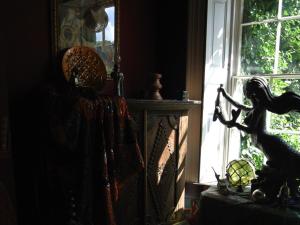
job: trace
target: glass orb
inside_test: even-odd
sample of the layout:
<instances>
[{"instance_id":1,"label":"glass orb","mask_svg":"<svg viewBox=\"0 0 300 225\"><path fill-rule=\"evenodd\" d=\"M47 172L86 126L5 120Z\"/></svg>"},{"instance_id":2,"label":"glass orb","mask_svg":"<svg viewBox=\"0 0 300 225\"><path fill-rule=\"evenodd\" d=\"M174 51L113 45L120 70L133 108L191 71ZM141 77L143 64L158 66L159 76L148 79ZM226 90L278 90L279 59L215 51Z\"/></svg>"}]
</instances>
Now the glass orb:
<instances>
[{"instance_id":1,"label":"glass orb","mask_svg":"<svg viewBox=\"0 0 300 225\"><path fill-rule=\"evenodd\" d=\"M251 184L251 180L255 178L255 170L253 165L248 161L244 159L239 159L237 160L233 160L229 162L226 168L227 177L230 185L233 187L244 187Z\"/></svg>"}]
</instances>

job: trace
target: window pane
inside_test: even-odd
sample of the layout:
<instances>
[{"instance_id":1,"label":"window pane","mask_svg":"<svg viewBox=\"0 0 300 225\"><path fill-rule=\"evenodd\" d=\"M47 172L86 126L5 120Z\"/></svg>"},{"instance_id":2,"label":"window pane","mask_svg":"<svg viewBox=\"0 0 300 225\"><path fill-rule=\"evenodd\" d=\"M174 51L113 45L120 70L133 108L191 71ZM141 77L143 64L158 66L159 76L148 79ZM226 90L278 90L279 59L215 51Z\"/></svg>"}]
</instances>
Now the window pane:
<instances>
[{"instance_id":1,"label":"window pane","mask_svg":"<svg viewBox=\"0 0 300 225\"><path fill-rule=\"evenodd\" d=\"M250 135L246 134L248 135L241 136L241 158L243 158L249 160L254 166L256 170L258 170L262 169L263 164L264 160L264 153L259 149L253 146L251 142Z\"/></svg>"},{"instance_id":2,"label":"window pane","mask_svg":"<svg viewBox=\"0 0 300 225\"><path fill-rule=\"evenodd\" d=\"M106 66L107 73L109 74L113 71L114 63L114 42L115 22L115 7L114 6L110 7L104 8L108 19L106 26L101 29L100 32L96 33L96 50L105 64Z\"/></svg>"},{"instance_id":3,"label":"window pane","mask_svg":"<svg viewBox=\"0 0 300 225\"><path fill-rule=\"evenodd\" d=\"M299 113L291 112L290 113L282 115L273 114L272 112L271 117L271 129L277 130L294 131L300 131L300 117ZM299 137L300 139L300 136Z\"/></svg>"},{"instance_id":4,"label":"window pane","mask_svg":"<svg viewBox=\"0 0 300 225\"><path fill-rule=\"evenodd\" d=\"M300 0L283 0L283 4L282 13L283 16L291 16L300 15Z\"/></svg>"},{"instance_id":5,"label":"window pane","mask_svg":"<svg viewBox=\"0 0 300 225\"><path fill-rule=\"evenodd\" d=\"M273 72L274 60L275 49L276 37L276 23L267 23L263 24L246 26L243 27L242 39L241 56L241 71L242 75L266 74L269 74Z\"/></svg>"},{"instance_id":6,"label":"window pane","mask_svg":"<svg viewBox=\"0 0 300 225\"><path fill-rule=\"evenodd\" d=\"M270 0L266 1L260 0L244 0L243 20L243 23L256 21L260 21L277 17L278 7L278 0Z\"/></svg>"},{"instance_id":7,"label":"window pane","mask_svg":"<svg viewBox=\"0 0 300 225\"><path fill-rule=\"evenodd\" d=\"M290 21L286 21L282 22L282 28L280 46L279 68L278 69L279 73L299 73L300 71L300 20L288 20Z\"/></svg>"},{"instance_id":8,"label":"window pane","mask_svg":"<svg viewBox=\"0 0 300 225\"><path fill-rule=\"evenodd\" d=\"M270 127L268 128L270 133L277 135L287 142L291 147L297 150L300 150L300 134L297 133L300 132L300 113L292 112L287 114L281 115L270 113ZM240 144L241 148L241 157L245 158L251 161L255 166L257 170L262 167L264 159L264 154L258 149L253 146L250 135L245 133L241 132ZM300 79L285 79L273 78L271 82L272 82L271 88L274 95L278 96L288 91L292 91L300 95ZM252 104L244 96L243 100L243 104L250 105ZM242 110L242 123L245 116Z\"/></svg>"},{"instance_id":9,"label":"window pane","mask_svg":"<svg viewBox=\"0 0 300 225\"><path fill-rule=\"evenodd\" d=\"M263 165L264 157L264 155L262 151L254 146L252 142L250 134L244 133L245 132L240 132L240 151L241 157L246 159L250 161L255 167L255 169L261 169ZM243 104L246 105L251 106L251 104L250 100L244 97L243 98ZM242 111L242 117L241 122L243 123L244 120L246 115L245 111Z\"/></svg>"},{"instance_id":10,"label":"window pane","mask_svg":"<svg viewBox=\"0 0 300 225\"><path fill-rule=\"evenodd\" d=\"M300 135L296 133L300 131L300 113L295 112L291 112L283 115L271 114L270 119L271 119L270 128L272 129L271 132L281 137L289 144L296 149L300 149ZM296 79L274 79L272 83L272 90L273 94L278 96L285 92L290 91L300 94L300 80Z\"/></svg>"},{"instance_id":11,"label":"window pane","mask_svg":"<svg viewBox=\"0 0 300 225\"><path fill-rule=\"evenodd\" d=\"M299 134L289 134L279 133L275 133L273 134L277 135L287 142L287 144L291 146L294 150L299 151L300 151L300 141Z\"/></svg>"},{"instance_id":12,"label":"window pane","mask_svg":"<svg viewBox=\"0 0 300 225\"><path fill-rule=\"evenodd\" d=\"M273 78L271 86L272 93L277 96L282 94L285 92L290 91L295 92L295 93L300 95L300 79L285 79Z\"/></svg>"}]
</instances>

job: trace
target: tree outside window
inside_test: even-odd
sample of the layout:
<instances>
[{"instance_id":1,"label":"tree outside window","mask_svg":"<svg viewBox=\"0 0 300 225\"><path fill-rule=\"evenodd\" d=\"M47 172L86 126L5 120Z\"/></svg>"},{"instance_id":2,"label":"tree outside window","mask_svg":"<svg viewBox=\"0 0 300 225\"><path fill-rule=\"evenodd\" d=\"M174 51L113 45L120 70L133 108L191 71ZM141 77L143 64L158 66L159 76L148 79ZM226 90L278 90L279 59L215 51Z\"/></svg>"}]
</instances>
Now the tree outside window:
<instances>
[{"instance_id":1,"label":"tree outside window","mask_svg":"<svg viewBox=\"0 0 300 225\"><path fill-rule=\"evenodd\" d=\"M256 75L264 76L268 81L274 95L279 95L284 92L289 91L293 91L300 95L300 0L270 0L266 1L256 0L244 0L241 11L242 13L240 27L240 39L237 75L233 76L233 79L240 79ZM269 132L280 136L289 144L294 148L300 151L300 113L291 113L283 115L270 114L267 115L267 126ZM251 145L250 137L241 133L241 156L251 160L257 168L261 168L264 158L263 154L257 149ZM240 88L236 85L233 89ZM243 101L247 104L246 99Z\"/></svg>"}]
</instances>

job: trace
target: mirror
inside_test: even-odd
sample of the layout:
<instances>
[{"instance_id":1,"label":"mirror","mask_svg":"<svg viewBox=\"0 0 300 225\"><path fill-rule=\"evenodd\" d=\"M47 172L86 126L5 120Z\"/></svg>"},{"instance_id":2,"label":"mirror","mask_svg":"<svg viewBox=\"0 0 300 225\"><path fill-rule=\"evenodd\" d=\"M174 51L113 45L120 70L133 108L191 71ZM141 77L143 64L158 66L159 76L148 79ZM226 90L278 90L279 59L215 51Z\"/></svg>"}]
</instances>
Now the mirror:
<instances>
[{"instance_id":1,"label":"mirror","mask_svg":"<svg viewBox=\"0 0 300 225\"><path fill-rule=\"evenodd\" d=\"M52 28L53 32L53 53L56 60L61 59L61 54L71 47L78 46L85 46L93 48L104 62L109 77L113 71L115 62L117 61L119 53L118 48L119 50L118 7L118 0L53 0L53 24Z\"/></svg>"}]
</instances>

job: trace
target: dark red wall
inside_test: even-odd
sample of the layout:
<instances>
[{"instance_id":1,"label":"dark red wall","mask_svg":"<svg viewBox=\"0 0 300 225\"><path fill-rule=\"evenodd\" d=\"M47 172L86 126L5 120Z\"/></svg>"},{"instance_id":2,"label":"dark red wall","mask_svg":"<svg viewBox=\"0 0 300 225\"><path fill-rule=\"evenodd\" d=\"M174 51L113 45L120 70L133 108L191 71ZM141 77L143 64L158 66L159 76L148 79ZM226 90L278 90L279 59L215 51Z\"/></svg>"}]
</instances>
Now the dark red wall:
<instances>
[{"instance_id":1,"label":"dark red wall","mask_svg":"<svg viewBox=\"0 0 300 225\"><path fill-rule=\"evenodd\" d=\"M186 54L187 12L187 3L177 4L170 0L163 1L145 0L129 0L121 2L121 22L120 26L121 30L121 69L125 76L125 92L127 97L137 97L143 89L146 81L145 77L152 72L158 72L163 74L162 82L164 87L162 91L167 98L175 98L178 94L178 90L184 89L185 84ZM49 0L31 0L33 1L20 2L15 9L8 26L8 44L9 48L5 54L8 59L9 77L10 86L9 90L10 94L13 98L17 98L45 82L51 76L50 53L50 19Z\"/></svg>"},{"instance_id":2,"label":"dark red wall","mask_svg":"<svg viewBox=\"0 0 300 225\"><path fill-rule=\"evenodd\" d=\"M43 219L39 215L39 197L38 186L43 178L38 169L44 166L40 159L43 149L40 127L44 126L41 116L42 111L40 107L43 103L40 94L41 89L48 83L54 75L51 66L50 0L33 0L29 1L20 1L5 7L3 20L7 26L4 30L7 35L3 43L1 60L7 72L9 97L9 111L11 123L12 143L12 149L14 160L19 225L33 224L40 224ZM125 76L125 91L126 97L140 97L147 84L147 77L149 73L154 72L162 73L163 77L162 81L163 87L162 93L164 98L178 98L185 86L186 48L186 21L187 13L185 1L179 5L174 5L174 1L144 0L121 0L120 48L122 61L121 69ZM109 82L108 87L113 85Z\"/></svg>"},{"instance_id":3,"label":"dark red wall","mask_svg":"<svg viewBox=\"0 0 300 225\"><path fill-rule=\"evenodd\" d=\"M39 166L39 153L43 151L38 129L39 125L41 110L38 106L40 97L36 90L44 85L51 74L50 61L50 28L49 30L50 19L49 0L32 0L30 1L20 1L12 3L8 6L2 8L6 15L6 38L5 43L7 46L3 54L6 71L6 75L8 79L9 103L9 109L11 128L11 144L14 161L14 165L17 205L17 212L19 225L26 224L38 224L39 219L39 213L37 185L39 173L37 173Z\"/></svg>"},{"instance_id":4,"label":"dark red wall","mask_svg":"<svg viewBox=\"0 0 300 225\"><path fill-rule=\"evenodd\" d=\"M33 87L44 83L50 72L50 32L49 28L50 20L49 15L50 13L48 0L32 0L30 1L19 1L11 13L8 30L8 42L9 46L7 54L7 63L9 82L10 86L9 87L10 96L17 99L25 96Z\"/></svg>"},{"instance_id":5,"label":"dark red wall","mask_svg":"<svg viewBox=\"0 0 300 225\"><path fill-rule=\"evenodd\" d=\"M187 40L187 1L184 1L179 4L174 4L174 1L168 0L163 1L155 0L130 0L121 2L121 55L122 59L121 68L125 76L125 91L127 97L140 97L145 89L149 85L148 81L149 73L162 73L162 78L161 82L163 86L161 93L164 98L180 98L182 92L185 88L186 56Z\"/></svg>"},{"instance_id":6,"label":"dark red wall","mask_svg":"<svg viewBox=\"0 0 300 225\"><path fill-rule=\"evenodd\" d=\"M157 47L158 51L157 58L158 58L157 65L157 71L162 74L161 82L163 86L161 93L164 98L173 99L181 99L183 90L185 90L186 80L186 74L187 28L187 7L188 1L181 1L177 2L170 0L165 0L163 1L158 1L159 16L158 31L158 35L159 39Z\"/></svg>"},{"instance_id":7,"label":"dark red wall","mask_svg":"<svg viewBox=\"0 0 300 225\"><path fill-rule=\"evenodd\" d=\"M125 77L125 93L127 97L139 97L144 89L147 79L144 78L148 73L156 70L157 41L158 37L157 29L158 19L158 10L156 7L156 2L148 0L144 1L138 0L131 0L127 1L121 1L120 29L121 33L120 32L121 59L122 57L121 65L121 69Z\"/></svg>"}]
</instances>

